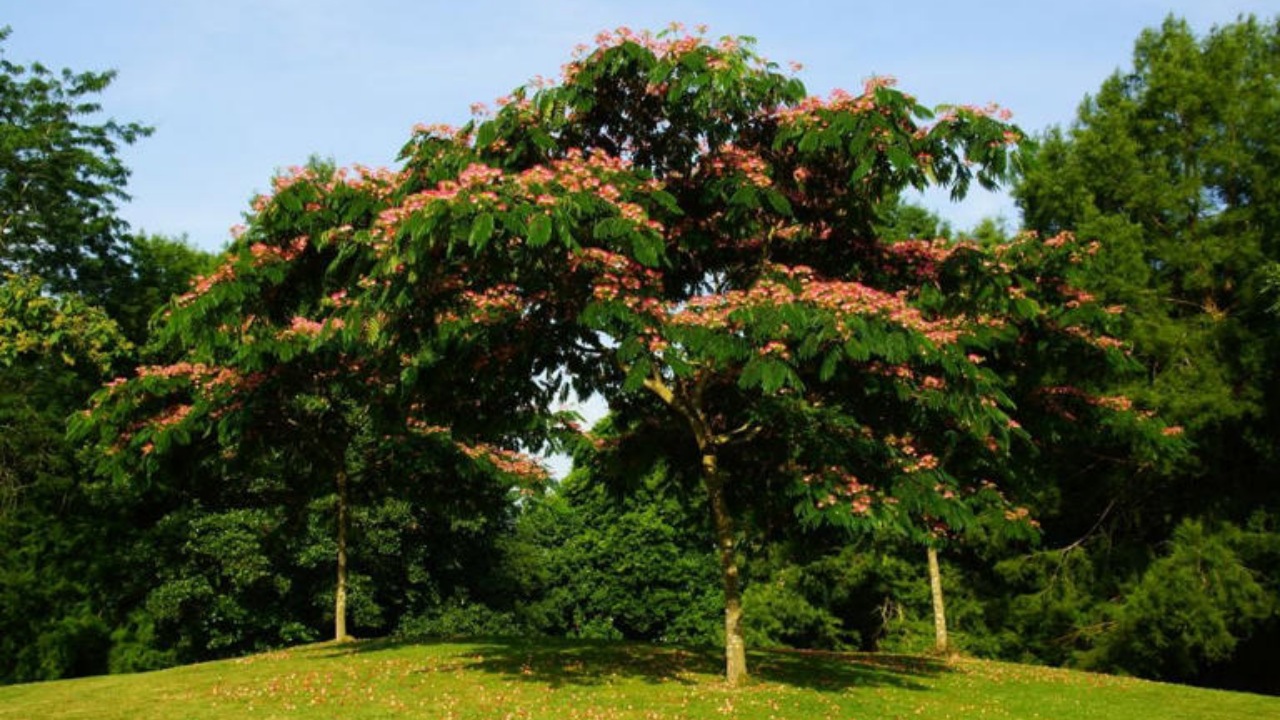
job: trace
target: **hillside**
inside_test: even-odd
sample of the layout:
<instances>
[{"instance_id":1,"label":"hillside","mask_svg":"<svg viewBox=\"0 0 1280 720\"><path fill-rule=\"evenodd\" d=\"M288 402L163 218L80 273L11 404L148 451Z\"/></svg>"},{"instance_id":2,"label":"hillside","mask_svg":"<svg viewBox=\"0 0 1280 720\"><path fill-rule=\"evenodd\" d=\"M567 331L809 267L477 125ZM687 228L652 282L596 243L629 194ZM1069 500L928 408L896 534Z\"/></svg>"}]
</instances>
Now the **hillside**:
<instances>
[{"instance_id":1,"label":"hillside","mask_svg":"<svg viewBox=\"0 0 1280 720\"><path fill-rule=\"evenodd\" d=\"M913 656L776 652L752 654L756 683L737 691L726 688L717 675L722 663L717 653L637 644L509 641L416 644L367 641L344 645L314 645L227 661L181 667L152 673L98 677L0 688L0 718L411 718L722 718L1051 718L1058 720L1081 718L1280 718L1280 698L1210 690L1047 668L964 659L947 662Z\"/></svg>"}]
</instances>

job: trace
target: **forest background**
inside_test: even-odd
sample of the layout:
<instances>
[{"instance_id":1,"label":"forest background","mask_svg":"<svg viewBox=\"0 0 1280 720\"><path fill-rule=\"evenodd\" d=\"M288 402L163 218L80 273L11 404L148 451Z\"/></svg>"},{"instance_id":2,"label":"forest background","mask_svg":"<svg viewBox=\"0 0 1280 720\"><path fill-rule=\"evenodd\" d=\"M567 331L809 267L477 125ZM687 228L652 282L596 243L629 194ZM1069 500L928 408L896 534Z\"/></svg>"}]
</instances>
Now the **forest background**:
<instances>
[{"instance_id":1,"label":"forest background","mask_svg":"<svg viewBox=\"0 0 1280 720\"><path fill-rule=\"evenodd\" d=\"M335 595L348 593L351 630L360 635L542 634L702 643L721 642L722 592L708 509L671 464L645 465L580 446L575 470L561 482L512 495L511 474L487 456L475 468L453 455L377 453L323 460L351 467L350 503L338 488L297 483L299 456L283 453L227 475L222 456L197 453L200 442L174 441L194 449L125 482L96 472L101 460L64 437L65 423L104 382L156 365L181 337L150 318L218 265L213 255L175 237L132 234L125 221L126 149L153 143L146 126L105 122L95 108L68 109L59 102L96 102L113 78L99 74L42 75L6 41L4 197L6 281L3 294L3 563L0 567L3 673L11 681L143 669L319 639L335 621ZM1126 397L1184 433L1190 452L1151 458L1103 454L1110 440L1055 436L1010 484L1042 527L1036 538L1010 537L979 525L944 548L943 567L954 646L975 654L1128 672L1152 677L1276 692L1276 676L1266 672L1277 629L1275 296L1276 141L1268 136L1280 106L1275 80L1280 48L1275 21L1246 20L1200 33L1172 18L1139 37L1133 63L1092 91L1072 124L1037 136L1011 186L1025 225L1047 238L1066 229L1101 244L1078 274L1085 288L1107 306L1124 304L1123 335L1142 371L1117 377L1098 397ZM922 650L934 643L927 572L919 545L900 535L776 526L762 515L743 524L735 540L743 565L746 637L755 646ZM989 246L1013 242L1010 222L976 221L962 231L894 194L873 207L875 230L885 239L973 237ZM333 444L323 433L345 427L361 443L369 421L353 415L350 387L335 397L308 389L292 417L316 419L314 448ZM347 505L351 558L331 529ZM332 579L338 557L352 568L340 594Z\"/></svg>"}]
</instances>

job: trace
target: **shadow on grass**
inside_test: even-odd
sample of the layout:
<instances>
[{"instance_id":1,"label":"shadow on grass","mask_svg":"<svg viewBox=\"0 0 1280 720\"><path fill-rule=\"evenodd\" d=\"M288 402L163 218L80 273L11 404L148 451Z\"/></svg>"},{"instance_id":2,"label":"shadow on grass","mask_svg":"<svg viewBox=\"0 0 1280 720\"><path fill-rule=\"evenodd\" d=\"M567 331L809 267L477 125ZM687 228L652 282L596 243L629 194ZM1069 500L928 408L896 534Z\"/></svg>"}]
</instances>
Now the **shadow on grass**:
<instances>
[{"instance_id":1,"label":"shadow on grass","mask_svg":"<svg viewBox=\"0 0 1280 720\"><path fill-rule=\"evenodd\" d=\"M410 646L457 647L457 652L440 656L440 662L424 668L420 672L475 671L499 675L509 680L536 683L552 687L605 685L623 678L656 684L669 683L691 685L712 681L723 673L723 656L719 649L678 647L640 643L542 638L538 639L487 639L464 641L375 640L329 647L334 655L357 654ZM753 680L827 692L839 692L849 688L890 687L913 690L930 690L926 680L951 671L945 661L920 656L873 653L845 653L791 650L769 650L750 653L748 661Z\"/></svg>"}]
</instances>

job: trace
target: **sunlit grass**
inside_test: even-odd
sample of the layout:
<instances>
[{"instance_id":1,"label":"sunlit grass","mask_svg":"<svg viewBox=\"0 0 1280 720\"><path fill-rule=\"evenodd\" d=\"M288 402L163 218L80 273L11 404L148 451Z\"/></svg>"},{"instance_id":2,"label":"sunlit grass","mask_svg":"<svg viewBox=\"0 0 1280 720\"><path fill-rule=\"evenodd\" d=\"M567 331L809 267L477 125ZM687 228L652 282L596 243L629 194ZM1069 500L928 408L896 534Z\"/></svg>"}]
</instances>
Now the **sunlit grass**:
<instances>
[{"instance_id":1,"label":"sunlit grass","mask_svg":"<svg viewBox=\"0 0 1280 720\"><path fill-rule=\"evenodd\" d=\"M752 654L754 683L734 691L719 678L719 659L715 652L617 643L500 641L488 642L403 644L369 641L342 645L315 645L240 659L143 674L93 678L0 688L0 718L400 718L546 718L564 720L599 718L1056 718L1250 718L1280 717L1280 698L1216 691L1038 667L962 659L945 661L910 656L781 652Z\"/></svg>"}]
</instances>

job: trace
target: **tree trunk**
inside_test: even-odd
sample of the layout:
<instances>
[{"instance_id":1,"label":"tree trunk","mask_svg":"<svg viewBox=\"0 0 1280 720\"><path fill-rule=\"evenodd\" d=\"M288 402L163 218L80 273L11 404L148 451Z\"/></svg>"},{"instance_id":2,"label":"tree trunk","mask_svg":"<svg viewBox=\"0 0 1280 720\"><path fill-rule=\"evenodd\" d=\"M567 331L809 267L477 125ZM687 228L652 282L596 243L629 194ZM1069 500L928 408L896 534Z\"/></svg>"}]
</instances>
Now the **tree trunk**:
<instances>
[{"instance_id":1,"label":"tree trunk","mask_svg":"<svg viewBox=\"0 0 1280 720\"><path fill-rule=\"evenodd\" d=\"M943 592L937 550L932 546L927 546L927 554L929 578L931 589L935 631L935 651L943 656L949 652L949 646L945 614Z\"/></svg>"},{"instance_id":2,"label":"tree trunk","mask_svg":"<svg viewBox=\"0 0 1280 720\"><path fill-rule=\"evenodd\" d=\"M347 552L348 503L347 490L347 475L345 470L339 470L337 478L337 573L335 595L335 641L345 642L351 639L347 632L347 605L348 583Z\"/></svg>"},{"instance_id":3,"label":"tree trunk","mask_svg":"<svg viewBox=\"0 0 1280 720\"><path fill-rule=\"evenodd\" d=\"M714 524L717 548L721 567L725 607L725 639L726 681L731 686L739 686L749 678L745 653L745 644L742 628L742 605L739 572L734 549L735 539L734 525L724 493L724 480L719 470L716 453L704 451L702 461L703 477L708 493Z\"/></svg>"},{"instance_id":4,"label":"tree trunk","mask_svg":"<svg viewBox=\"0 0 1280 720\"><path fill-rule=\"evenodd\" d=\"M718 556L720 561L725 607L725 638L726 682L735 688L749 679L742 626L742 604L739 571L734 550L735 538L734 524L725 495L724 477L718 465L717 447L718 439L714 437L702 406L702 392L707 375L694 383L691 391L686 392L687 388L673 389L658 374L644 380L644 385L666 404L685 418L689 425L701 456L702 478L707 492L713 519Z\"/></svg>"}]
</instances>

